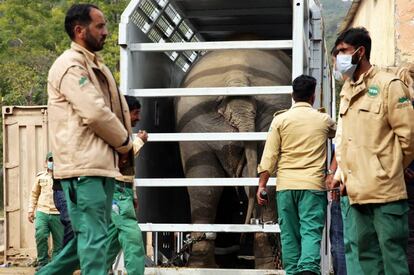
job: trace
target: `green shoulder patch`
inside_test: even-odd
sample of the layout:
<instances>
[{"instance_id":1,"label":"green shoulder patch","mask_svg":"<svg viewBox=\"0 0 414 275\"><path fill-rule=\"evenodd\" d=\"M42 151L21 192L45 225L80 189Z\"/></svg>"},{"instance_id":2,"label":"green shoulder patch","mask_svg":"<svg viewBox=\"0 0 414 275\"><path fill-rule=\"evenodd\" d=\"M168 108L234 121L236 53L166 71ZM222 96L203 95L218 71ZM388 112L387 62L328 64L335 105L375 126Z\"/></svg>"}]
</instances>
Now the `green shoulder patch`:
<instances>
[{"instance_id":1,"label":"green shoulder patch","mask_svg":"<svg viewBox=\"0 0 414 275\"><path fill-rule=\"evenodd\" d=\"M273 118L274 117L287 111L289 110L287 109L283 109L281 110L277 111L273 114Z\"/></svg>"},{"instance_id":2,"label":"green shoulder patch","mask_svg":"<svg viewBox=\"0 0 414 275\"><path fill-rule=\"evenodd\" d=\"M88 81L88 78L86 76L82 76L79 80L79 84L81 87L85 85Z\"/></svg>"},{"instance_id":3,"label":"green shoulder patch","mask_svg":"<svg viewBox=\"0 0 414 275\"><path fill-rule=\"evenodd\" d=\"M401 96L398 100L398 103L402 103L409 102L410 101L408 97L404 96L402 98Z\"/></svg>"},{"instance_id":4,"label":"green shoulder patch","mask_svg":"<svg viewBox=\"0 0 414 275\"><path fill-rule=\"evenodd\" d=\"M412 104L410 100L407 96L403 96L399 98L397 104L396 103L396 108L399 109L405 108L411 106L412 106Z\"/></svg>"},{"instance_id":5,"label":"green shoulder patch","mask_svg":"<svg viewBox=\"0 0 414 275\"><path fill-rule=\"evenodd\" d=\"M379 95L380 91L378 86L370 86L368 89L368 96L371 97L375 97Z\"/></svg>"}]
</instances>

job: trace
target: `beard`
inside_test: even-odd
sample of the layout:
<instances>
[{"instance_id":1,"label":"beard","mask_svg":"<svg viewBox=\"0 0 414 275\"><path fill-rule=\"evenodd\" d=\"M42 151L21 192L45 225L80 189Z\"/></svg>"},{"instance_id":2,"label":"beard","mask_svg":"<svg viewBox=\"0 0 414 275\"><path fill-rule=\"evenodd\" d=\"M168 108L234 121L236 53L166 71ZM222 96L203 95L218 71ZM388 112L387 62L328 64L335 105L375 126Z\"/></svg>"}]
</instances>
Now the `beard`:
<instances>
[{"instance_id":1,"label":"beard","mask_svg":"<svg viewBox=\"0 0 414 275\"><path fill-rule=\"evenodd\" d=\"M85 42L88 48L94 52L102 50L105 42L105 37L104 37L100 40L98 40L90 34L89 29L86 33L86 35Z\"/></svg>"}]
</instances>

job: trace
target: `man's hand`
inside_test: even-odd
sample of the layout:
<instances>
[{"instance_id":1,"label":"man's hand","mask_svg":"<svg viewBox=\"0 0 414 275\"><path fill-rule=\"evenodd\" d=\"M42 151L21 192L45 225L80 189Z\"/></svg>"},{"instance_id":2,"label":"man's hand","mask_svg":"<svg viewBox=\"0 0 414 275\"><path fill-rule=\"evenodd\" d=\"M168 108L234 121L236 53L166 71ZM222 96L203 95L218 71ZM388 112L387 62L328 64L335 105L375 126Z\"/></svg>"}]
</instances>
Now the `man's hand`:
<instances>
[{"instance_id":1,"label":"man's hand","mask_svg":"<svg viewBox=\"0 0 414 275\"><path fill-rule=\"evenodd\" d=\"M28 212L28 219L30 223L33 223L35 218L34 213L35 212Z\"/></svg>"},{"instance_id":2,"label":"man's hand","mask_svg":"<svg viewBox=\"0 0 414 275\"><path fill-rule=\"evenodd\" d=\"M127 153L125 154L119 154L119 160L118 167L121 168L125 167L128 162L129 154Z\"/></svg>"},{"instance_id":3,"label":"man's hand","mask_svg":"<svg viewBox=\"0 0 414 275\"><path fill-rule=\"evenodd\" d=\"M334 175L332 174L326 176L325 184L327 189L330 190L331 199L334 201L339 201L340 199L340 190L335 190L333 189L340 188L341 182L335 179L334 180Z\"/></svg>"},{"instance_id":4,"label":"man's hand","mask_svg":"<svg viewBox=\"0 0 414 275\"><path fill-rule=\"evenodd\" d=\"M256 195L257 199L259 205L265 205L269 202L268 201L262 198L261 197L260 195L262 191L265 191L267 193L266 187L263 187L259 186L257 190L257 191Z\"/></svg>"},{"instance_id":5,"label":"man's hand","mask_svg":"<svg viewBox=\"0 0 414 275\"><path fill-rule=\"evenodd\" d=\"M137 134L137 138L138 136L145 144L147 141L148 137L148 133L144 130L139 130Z\"/></svg>"},{"instance_id":6,"label":"man's hand","mask_svg":"<svg viewBox=\"0 0 414 275\"><path fill-rule=\"evenodd\" d=\"M333 188L332 186L332 182L334 179L334 175L332 174L328 174L327 176L326 174L325 184L327 189L331 189Z\"/></svg>"}]
</instances>

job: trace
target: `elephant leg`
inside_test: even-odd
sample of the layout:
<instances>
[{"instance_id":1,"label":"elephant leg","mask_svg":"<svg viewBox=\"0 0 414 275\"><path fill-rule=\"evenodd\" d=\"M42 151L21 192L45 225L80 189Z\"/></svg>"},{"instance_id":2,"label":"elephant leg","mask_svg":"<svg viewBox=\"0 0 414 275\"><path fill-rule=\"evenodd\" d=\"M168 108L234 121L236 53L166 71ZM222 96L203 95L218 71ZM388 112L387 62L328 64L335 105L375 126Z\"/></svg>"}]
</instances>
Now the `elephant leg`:
<instances>
[{"instance_id":1,"label":"elephant leg","mask_svg":"<svg viewBox=\"0 0 414 275\"><path fill-rule=\"evenodd\" d=\"M198 144L194 143L185 143L181 144L181 152L184 163L186 178L225 177L225 173L214 153L210 151L208 147L202 144ZM192 223L207 224L215 223L217 207L222 193L223 187L188 187L191 209L191 213ZM212 268L216 267L214 250L215 252L214 238L198 241L193 244L188 263L188 267L199 267ZM199 239L204 233L191 233L192 239Z\"/></svg>"},{"instance_id":2,"label":"elephant leg","mask_svg":"<svg viewBox=\"0 0 414 275\"><path fill-rule=\"evenodd\" d=\"M279 234L275 235L272 235L268 233L261 233L257 232L259 233L255 233L254 240L254 245L255 267L258 269L271 269L280 268L280 254L280 239ZM261 207L260 211L264 212L263 213L263 221L266 222L270 221L274 222L277 218L276 204L275 199L275 187L267 187L269 201L266 207Z\"/></svg>"}]
</instances>

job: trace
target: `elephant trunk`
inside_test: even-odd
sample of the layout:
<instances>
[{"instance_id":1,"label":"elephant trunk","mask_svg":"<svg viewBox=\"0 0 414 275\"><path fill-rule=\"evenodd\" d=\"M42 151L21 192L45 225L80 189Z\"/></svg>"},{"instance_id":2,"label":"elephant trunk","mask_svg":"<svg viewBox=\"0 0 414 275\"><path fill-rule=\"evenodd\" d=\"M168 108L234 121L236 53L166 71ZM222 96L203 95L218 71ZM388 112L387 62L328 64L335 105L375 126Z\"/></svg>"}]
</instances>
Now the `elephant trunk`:
<instances>
[{"instance_id":1,"label":"elephant trunk","mask_svg":"<svg viewBox=\"0 0 414 275\"><path fill-rule=\"evenodd\" d=\"M223 115L227 122L239 132L255 132L256 106L256 100L252 97L227 97L223 99L218 111L222 115ZM257 144L253 141L246 141L244 144L245 150L244 152L247 164L247 177L256 177L257 157ZM255 199L256 187L246 187L246 191L248 198L248 206L245 221L246 225L249 222L253 212ZM240 176L238 173L236 176Z\"/></svg>"}]
</instances>

